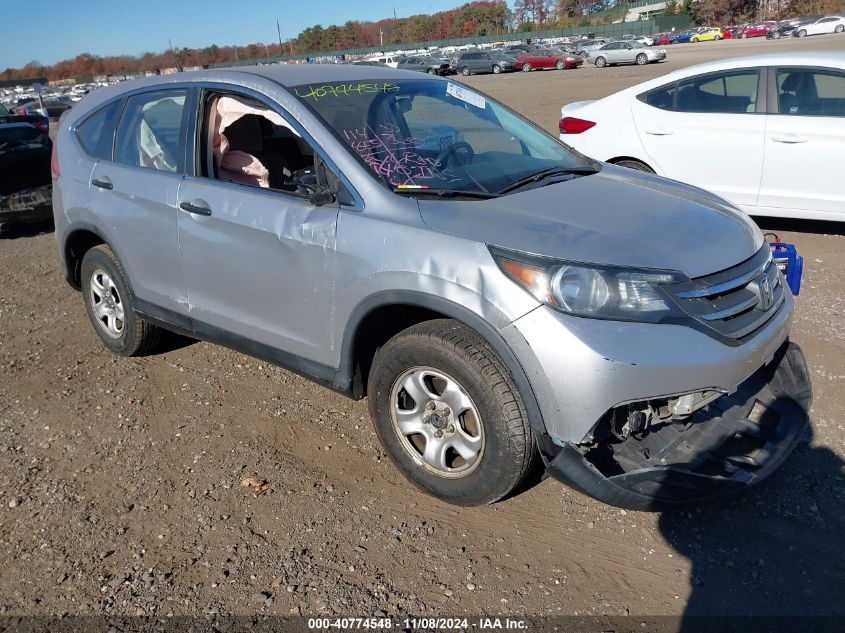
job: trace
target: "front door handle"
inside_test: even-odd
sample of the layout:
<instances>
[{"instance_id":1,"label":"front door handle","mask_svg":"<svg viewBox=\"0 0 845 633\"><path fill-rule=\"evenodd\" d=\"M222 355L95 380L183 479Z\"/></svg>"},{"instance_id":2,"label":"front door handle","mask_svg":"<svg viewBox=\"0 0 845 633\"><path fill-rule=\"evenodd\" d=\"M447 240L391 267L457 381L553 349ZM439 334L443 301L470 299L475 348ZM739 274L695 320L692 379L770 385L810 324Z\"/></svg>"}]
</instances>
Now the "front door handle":
<instances>
[{"instance_id":1,"label":"front door handle","mask_svg":"<svg viewBox=\"0 0 845 633\"><path fill-rule=\"evenodd\" d=\"M805 137L790 133L781 135L773 136L772 141L780 143L791 144L798 144L806 142L808 139Z\"/></svg>"},{"instance_id":2,"label":"front door handle","mask_svg":"<svg viewBox=\"0 0 845 633\"><path fill-rule=\"evenodd\" d=\"M90 181L92 185L102 189L109 190L113 190L113 184L109 178L104 177L102 178L95 178Z\"/></svg>"},{"instance_id":3,"label":"front door handle","mask_svg":"<svg viewBox=\"0 0 845 633\"><path fill-rule=\"evenodd\" d=\"M195 204L188 202L183 202L179 205L182 210L192 214L204 216L211 216L212 214L211 209L204 205L200 204Z\"/></svg>"},{"instance_id":4,"label":"front door handle","mask_svg":"<svg viewBox=\"0 0 845 633\"><path fill-rule=\"evenodd\" d=\"M663 128L653 128L651 129L645 129L645 133L651 135L661 136L665 136L672 135L674 131Z\"/></svg>"}]
</instances>

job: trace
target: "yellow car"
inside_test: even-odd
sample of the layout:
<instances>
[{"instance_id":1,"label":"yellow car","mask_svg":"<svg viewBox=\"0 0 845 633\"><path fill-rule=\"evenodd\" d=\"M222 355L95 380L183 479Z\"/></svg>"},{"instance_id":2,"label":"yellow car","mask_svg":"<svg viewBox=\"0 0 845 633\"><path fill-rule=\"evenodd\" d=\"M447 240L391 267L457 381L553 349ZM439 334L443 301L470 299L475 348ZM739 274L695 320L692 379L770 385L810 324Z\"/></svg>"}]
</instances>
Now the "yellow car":
<instances>
[{"instance_id":1,"label":"yellow car","mask_svg":"<svg viewBox=\"0 0 845 633\"><path fill-rule=\"evenodd\" d=\"M723 39L723 34L720 28L702 28L694 34L690 41L693 42L715 40L719 40Z\"/></svg>"}]
</instances>

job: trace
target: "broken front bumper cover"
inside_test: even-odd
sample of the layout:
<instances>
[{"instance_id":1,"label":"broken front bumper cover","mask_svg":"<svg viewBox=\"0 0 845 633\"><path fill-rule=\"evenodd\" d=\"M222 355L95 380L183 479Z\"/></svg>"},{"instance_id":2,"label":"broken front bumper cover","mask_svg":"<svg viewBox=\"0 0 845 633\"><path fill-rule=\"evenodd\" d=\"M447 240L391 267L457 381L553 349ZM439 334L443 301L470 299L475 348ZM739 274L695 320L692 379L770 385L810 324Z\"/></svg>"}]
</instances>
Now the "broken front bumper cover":
<instances>
[{"instance_id":1,"label":"broken front bumper cover","mask_svg":"<svg viewBox=\"0 0 845 633\"><path fill-rule=\"evenodd\" d=\"M809 422L808 412L812 396L808 372L803 354L798 346L787 341L777 352L771 362L759 369L730 394L724 395L697 412L685 423L672 422L660 425L639 438L630 437L620 442L604 442L588 447L567 443L548 465L547 474L598 500L619 507L640 510L661 510L687 502L700 500L735 492L762 481L778 468L799 442Z\"/></svg>"},{"instance_id":2,"label":"broken front bumper cover","mask_svg":"<svg viewBox=\"0 0 845 633\"><path fill-rule=\"evenodd\" d=\"M0 229L14 225L34 224L47 221L53 218L52 205L52 185L46 185L41 187L18 192L8 195L0 195Z\"/></svg>"}]
</instances>

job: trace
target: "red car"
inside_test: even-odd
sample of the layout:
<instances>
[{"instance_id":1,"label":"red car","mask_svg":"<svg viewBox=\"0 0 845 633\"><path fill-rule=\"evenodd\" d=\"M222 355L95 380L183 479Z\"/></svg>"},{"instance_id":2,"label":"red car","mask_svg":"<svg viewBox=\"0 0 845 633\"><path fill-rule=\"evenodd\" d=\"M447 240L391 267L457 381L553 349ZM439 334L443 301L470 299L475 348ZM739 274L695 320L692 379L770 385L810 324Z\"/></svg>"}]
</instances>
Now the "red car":
<instances>
[{"instance_id":1,"label":"red car","mask_svg":"<svg viewBox=\"0 0 845 633\"><path fill-rule=\"evenodd\" d=\"M555 68L559 70L576 68L583 64L583 59L579 56L573 53L569 53L561 49L537 49L524 54L517 57L515 65L519 68L526 72L536 69L546 69Z\"/></svg>"},{"instance_id":2,"label":"red car","mask_svg":"<svg viewBox=\"0 0 845 633\"><path fill-rule=\"evenodd\" d=\"M668 45L672 43L672 41L670 37L672 33L665 32L661 33L657 33L652 36L653 41L653 45Z\"/></svg>"},{"instance_id":3,"label":"red car","mask_svg":"<svg viewBox=\"0 0 845 633\"><path fill-rule=\"evenodd\" d=\"M774 27L776 23L772 21L768 21L762 23L750 25L741 31L738 35L742 38L765 36L770 29Z\"/></svg>"}]
</instances>

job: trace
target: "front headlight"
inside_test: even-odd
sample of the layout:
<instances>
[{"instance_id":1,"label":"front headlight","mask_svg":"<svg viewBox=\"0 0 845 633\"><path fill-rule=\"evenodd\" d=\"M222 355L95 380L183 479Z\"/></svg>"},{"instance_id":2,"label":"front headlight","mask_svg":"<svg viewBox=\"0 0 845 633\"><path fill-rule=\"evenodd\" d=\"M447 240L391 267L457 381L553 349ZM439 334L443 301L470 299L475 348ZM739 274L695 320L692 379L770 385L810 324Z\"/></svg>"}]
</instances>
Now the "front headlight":
<instances>
[{"instance_id":1,"label":"front headlight","mask_svg":"<svg viewBox=\"0 0 845 633\"><path fill-rule=\"evenodd\" d=\"M583 317L656 323L671 317L684 317L683 313L661 286L689 281L686 276L676 271L641 270L629 268L568 262L489 246L490 251L501 270L540 301L566 313Z\"/></svg>"}]
</instances>

